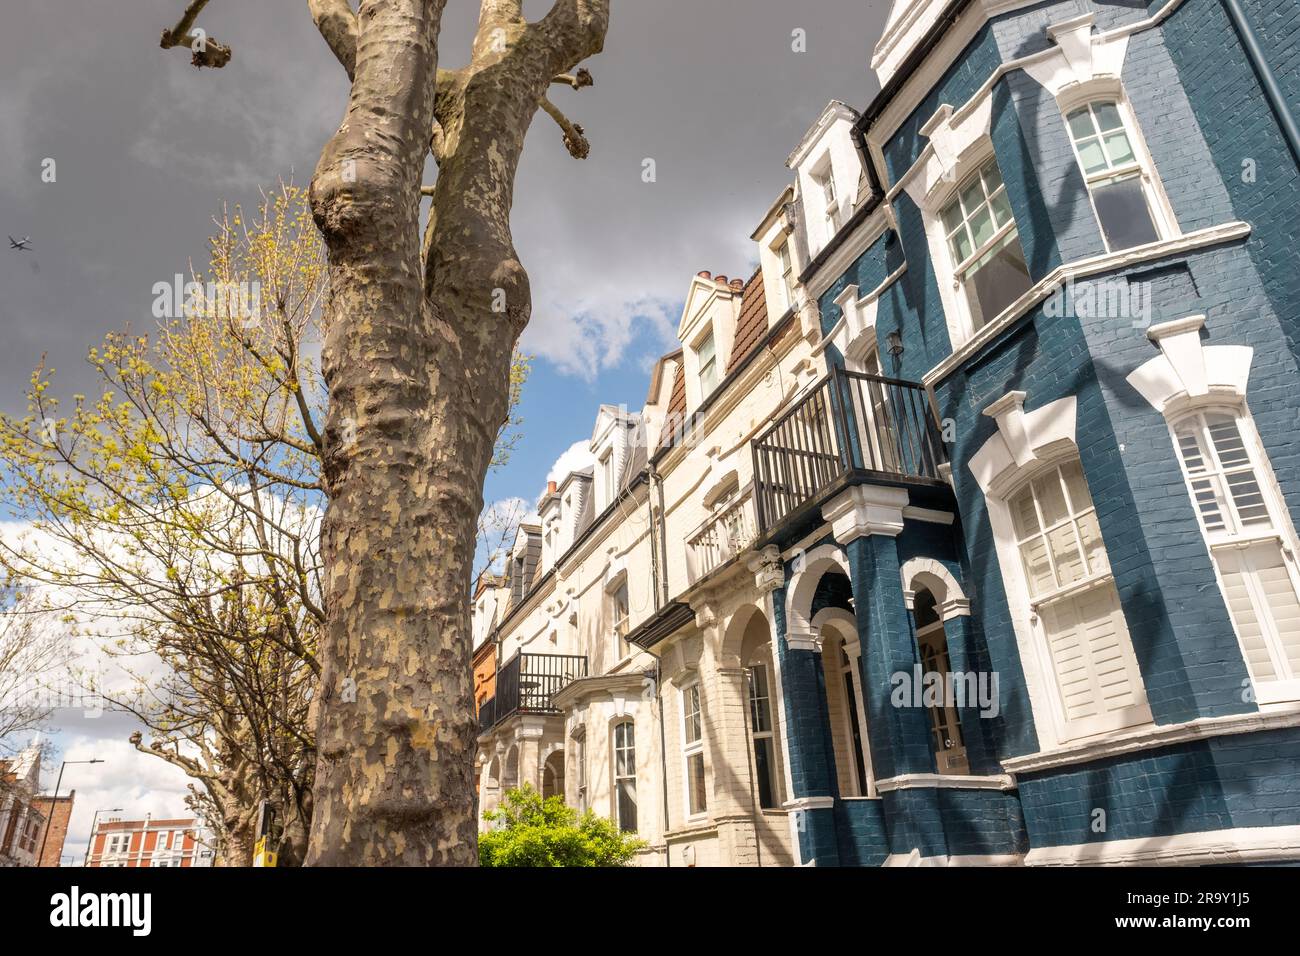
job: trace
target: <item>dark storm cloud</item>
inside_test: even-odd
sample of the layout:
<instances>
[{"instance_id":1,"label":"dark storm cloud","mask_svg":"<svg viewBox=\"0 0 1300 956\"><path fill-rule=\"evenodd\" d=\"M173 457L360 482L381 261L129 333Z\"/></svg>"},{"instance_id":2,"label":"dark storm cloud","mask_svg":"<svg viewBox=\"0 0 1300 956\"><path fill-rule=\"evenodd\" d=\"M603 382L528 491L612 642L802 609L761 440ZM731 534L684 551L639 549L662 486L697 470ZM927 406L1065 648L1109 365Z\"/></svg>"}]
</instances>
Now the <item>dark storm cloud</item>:
<instances>
[{"instance_id":1,"label":"dark storm cloud","mask_svg":"<svg viewBox=\"0 0 1300 956\"><path fill-rule=\"evenodd\" d=\"M6 253L0 261L0 408L20 408L23 383L44 352L69 386L90 387L81 359L87 346L125 323L148 330L153 285L202 262L213 215L224 201L252 203L259 187L289 176L307 182L322 144L343 113L346 80L314 29L303 0L213 0L201 21L210 34L234 47L234 60L223 70L194 70L184 52L159 50L157 36L175 20L182 0L50 0L9 9L0 50L0 233L33 236L33 253ZM751 229L789 177L782 161L829 98L861 106L877 87L868 62L888 6L884 0L816 0L800 4L770 0L615 0L606 53L590 62L597 86L578 92L556 88L555 102L586 128L594 150L586 163L569 158L551 121L539 113L526 149L514 219L518 245L533 280L536 308L529 346L574 372L664 349L688 276L702 268L738 275L752 266ZM443 37L443 65L463 64L478 4L451 0ZM639 174L646 157L657 162L658 182L646 185ZM57 183L40 181L45 158L57 162ZM807 53L792 52L791 32L807 31ZM545 0L525 5L530 18L545 11Z\"/></svg>"}]
</instances>

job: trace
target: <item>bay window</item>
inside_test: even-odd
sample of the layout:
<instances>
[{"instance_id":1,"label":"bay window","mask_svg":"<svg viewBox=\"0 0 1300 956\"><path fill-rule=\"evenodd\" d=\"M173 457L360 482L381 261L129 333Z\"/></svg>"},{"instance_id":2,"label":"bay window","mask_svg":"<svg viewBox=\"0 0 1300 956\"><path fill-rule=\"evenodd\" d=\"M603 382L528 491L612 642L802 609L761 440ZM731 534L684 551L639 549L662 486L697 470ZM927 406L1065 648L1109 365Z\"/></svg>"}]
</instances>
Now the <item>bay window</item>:
<instances>
[{"instance_id":1,"label":"bay window","mask_svg":"<svg viewBox=\"0 0 1300 956\"><path fill-rule=\"evenodd\" d=\"M954 280L963 289L969 309L973 331L980 329L1013 303L1031 287L1032 283L1005 188L995 159L991 159L962 183L952 200L941 210L940 217L952 263Z\"/></svg>"},{"instance_id":2,"label":"bay window","mask_svg":"<svg viewBox=\"0 0 1300 956\"><path fill-rule=\"evenodd\" d=\"M1086 181L1089 193L1109 251L1115 251L1157 241L1159 237L1144 179L1144 172L1118 103L1112 100L1100 100L1089 103L1070 112L1066 118L1073 147Z\"/></svg>"}]
</instances>

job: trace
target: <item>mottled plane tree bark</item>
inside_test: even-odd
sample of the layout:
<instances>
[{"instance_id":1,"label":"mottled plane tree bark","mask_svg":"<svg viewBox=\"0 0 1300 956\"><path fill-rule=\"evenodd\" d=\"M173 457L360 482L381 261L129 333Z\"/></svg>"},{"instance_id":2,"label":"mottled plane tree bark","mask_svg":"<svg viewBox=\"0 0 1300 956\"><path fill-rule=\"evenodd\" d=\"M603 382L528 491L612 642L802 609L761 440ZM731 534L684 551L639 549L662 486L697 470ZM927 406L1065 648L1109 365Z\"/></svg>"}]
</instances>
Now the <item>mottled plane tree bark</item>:
<instances>
[{"instance_id":1,"label":"mottled plane tree bark","mask_svg":"<svg viewBox=\"0 0 1300 956\"><path fill-rule=\"evenodd\" d=\"M468 595L482 485L497 434L508 413L511 352L531 313L529 282L512 242L509 218L524 137L539 107L558 122L569 153L582 158L589 149L583 130L563 116L546 95L552 83L578 88L591 82L579 64L603 49L610 0L556 0L542 20L526 21L520 0L483 0L468 67L438 70L439 29L446 0L360 0L307 0L314 22L353 83L343 122L324 148L312 182L312 208L328 250L330 289L323 367L330 398L324 438L323 468L329 503L323 532L326 620L317 746L319 751L309 865L473 865L476 861L474 742ZM422 186L422 171L431 152L438 170L434 185ZM427 224L420 230L421 196L432 197Z\"/></svg>"}]
</instances>

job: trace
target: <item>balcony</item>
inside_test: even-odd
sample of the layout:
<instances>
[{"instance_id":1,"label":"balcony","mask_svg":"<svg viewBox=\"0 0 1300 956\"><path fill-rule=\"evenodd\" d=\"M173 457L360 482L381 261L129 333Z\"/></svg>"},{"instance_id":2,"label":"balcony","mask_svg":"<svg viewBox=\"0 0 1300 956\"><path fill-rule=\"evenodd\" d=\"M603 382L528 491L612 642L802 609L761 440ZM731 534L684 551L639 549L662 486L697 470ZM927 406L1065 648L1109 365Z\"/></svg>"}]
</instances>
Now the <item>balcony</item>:
<instances>
[{"instance_id":1,"label":"balcony","mask_svg":"<svg viewBox=\"0 0 1300 956\"><path fill-rule=\"evenodd\" d=\"M846 486L865 483L946 487L938 468L947 458L925 389L919 384L835 368L753 443L756 511L760 540L775 540L779 531L812 516L814 511Z\"/></svg>"},{"instance_id":2,"label":"balcony","mask_svg":"<svg viewBox=\"0 0 1300 956\"><path fill-rule=\"evenodd\" d=\"M750 489L746 488L736 499L724 505L687 539L686 556L688 582L693 585L753 544L757 537L757 523L754 516L753 497Z\"/></svg>"},{"instance_id":3,"label":"balcony","mask_svg":"<svg viewBox=\"0 0 1300 956\"><path fill-rule=\"evenodd\" d=\"M485 700L479 708L480 733L485 733L498 724L517 714L557 715L561 712L550 704L553 696L570 683L588 675L587 658L579 655L527 654L518 652L502 666L497 672L494 696Z\"/></svg>"}]
</instances>

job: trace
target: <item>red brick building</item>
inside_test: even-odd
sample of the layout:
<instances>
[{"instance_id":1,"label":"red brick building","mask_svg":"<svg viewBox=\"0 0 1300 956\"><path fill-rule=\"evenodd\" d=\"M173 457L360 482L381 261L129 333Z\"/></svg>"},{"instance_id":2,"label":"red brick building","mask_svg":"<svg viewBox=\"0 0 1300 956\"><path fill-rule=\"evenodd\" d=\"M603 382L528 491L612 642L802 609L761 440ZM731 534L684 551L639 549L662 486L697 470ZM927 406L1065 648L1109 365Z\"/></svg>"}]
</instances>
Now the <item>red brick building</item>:
<instances>
[{"instance_id":1,"label":"red brick building","mask_svg":"<svg viewBox=\"0 0 1300 956\"><path fill-rule=\"evenodd\" d=\"M38 864L42 867L56 867L60 866L76 792L74 789L69 794L57 797L42 796L36 799L35 805L47 822L48 836L43 833L40 841L45 845Z\"/></svg>"},{"instance_id":2,"label":"red brick building","mask_svg":"<svg viewBox=\"0 0 1300 956\"><path fill-rule=\"evenodd\" d=\"M212 850L197 840L198 826L195 818L126 820L111 818L97 824L91 835L90 850L86 863L90 867L116 868L127 867L180 867L211 866Z\"/></svg>"}]
</instances>

